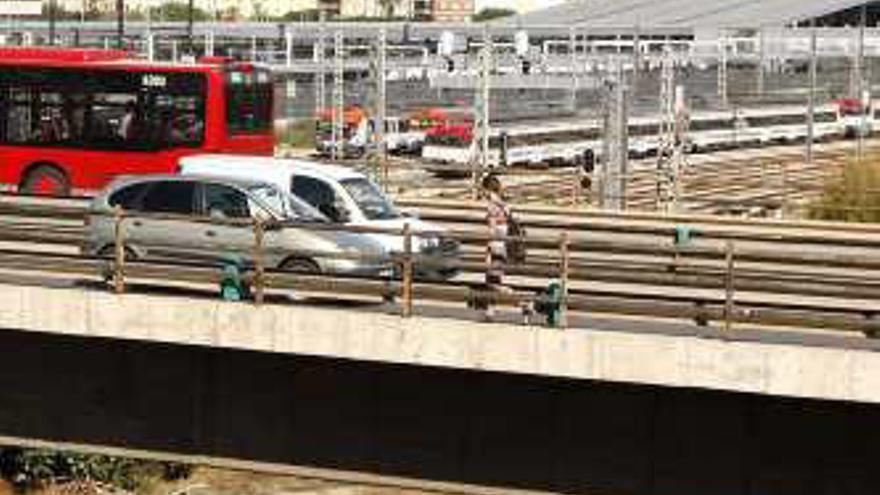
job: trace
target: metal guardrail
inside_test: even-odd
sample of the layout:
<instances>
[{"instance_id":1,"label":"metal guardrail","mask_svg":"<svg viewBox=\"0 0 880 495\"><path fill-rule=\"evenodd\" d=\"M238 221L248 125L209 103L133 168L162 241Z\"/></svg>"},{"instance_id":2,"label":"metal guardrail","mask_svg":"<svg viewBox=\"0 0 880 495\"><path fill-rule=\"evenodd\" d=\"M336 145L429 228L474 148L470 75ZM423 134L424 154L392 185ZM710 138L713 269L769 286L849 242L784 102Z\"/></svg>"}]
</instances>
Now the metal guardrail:
<instances>
[{"instance_id":1,"label":"metal guardrail","mask_svg":"<svg viewBox=\"0 0 880 495\"><path fill-rule=\"evenodd\" d=\"M414 250L415 240L426 232L305 224L295 228L402 235L408 248L386 260L396 268L397 277L366 278L294 273L265 264L266 248L262 242L267 224L234 222L238 227L252 229L254 243L241 277L258 305L264 301L267 290L289 290L313 292L338 297L346 295L397 299L402 317L413 316L416 304L467 304L479 300L495 305L546 305L548 284L555 279L564 289L557 303L561 314L606 313L627 316L686 319L705 325L718 321L727 329L738 323L864 332L872 336L880 333L880 254L850 252L851 248L867 249L880 246L880 228L853 226L852 231L825 229L826 223L741 221L738 225L710 224L711 218L691 218L704 224L690 241L672 242L675 235L687 237L687 233L670 221L631 221L625 216L572 218L561 211L538 209L523 215L527 228L553 228L553 233L524 239L530 253L526 263L507 267L509 292L490 290L478 280L486 268L484 249L489 238L484 228L453 228L443 234L462 243L461 257L450 262L465 275L450 282L417 280L414 269L439 261ZM145 279L161 284L190 283L219 286L224 276L219 263L135 260L127 254L124 220L143 215L119 212L116 248L110 258L45 253L23 248L0 250L0 269L23 271L44 271L98 278L110 273L115 291L124 292L129 281ZM82 227L69 221L82 221L84 209L32 204L20 207L0 201L0 242L77 246L84 240ZM610 236L630 228L649 237L642 239L595 238L604 231ZM458 214L476 225L478 214L476 205L463 205ZM347 256L331 253L306 253L317 256ZM711 238L715 244L698 243Z\"/></svg>"}]
</instances>

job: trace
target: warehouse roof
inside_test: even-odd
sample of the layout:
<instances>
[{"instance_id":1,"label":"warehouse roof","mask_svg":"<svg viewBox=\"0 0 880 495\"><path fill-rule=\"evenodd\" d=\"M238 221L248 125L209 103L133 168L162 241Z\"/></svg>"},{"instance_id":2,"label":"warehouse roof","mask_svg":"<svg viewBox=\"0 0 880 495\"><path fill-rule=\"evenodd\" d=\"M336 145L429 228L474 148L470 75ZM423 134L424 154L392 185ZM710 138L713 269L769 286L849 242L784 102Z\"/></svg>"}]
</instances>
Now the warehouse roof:
<instances>
[{"instance_id":1,"label":"warehouse roof","mask_svg":"<svg viewBox=\"0 0 880 495\"><path fill-rule=\"evenodd\" d=\"M588 27L675 27L679 28L783 26L795 22L823 16L865 4L865 0L572 0L563 4L507 19L507 21L523 25L568 25Z\"/></svg>"}]
</instances>

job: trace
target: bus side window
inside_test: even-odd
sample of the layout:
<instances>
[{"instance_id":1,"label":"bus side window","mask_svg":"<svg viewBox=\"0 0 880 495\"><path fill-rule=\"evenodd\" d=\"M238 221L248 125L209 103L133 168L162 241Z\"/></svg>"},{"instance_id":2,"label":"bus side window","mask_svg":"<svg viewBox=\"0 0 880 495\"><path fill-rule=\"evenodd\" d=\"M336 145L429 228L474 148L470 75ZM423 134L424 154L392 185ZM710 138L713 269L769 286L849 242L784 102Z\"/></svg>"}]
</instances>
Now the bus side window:
<instances>
[{"instance_id":1,"label":"bus side window","mask_svg":"<svg viewBox=\"0 0 880 495\"><path fill-rule=\"evenodd\" d=\"M16 144L54 144L63 142L67 137L66 131L62 116L62 93L47 91L46 92L30 91L24 88L9 88L3 90L2 107L3 124L0 128L0 139L7 143Z\"/></svg>"}]
</instances>

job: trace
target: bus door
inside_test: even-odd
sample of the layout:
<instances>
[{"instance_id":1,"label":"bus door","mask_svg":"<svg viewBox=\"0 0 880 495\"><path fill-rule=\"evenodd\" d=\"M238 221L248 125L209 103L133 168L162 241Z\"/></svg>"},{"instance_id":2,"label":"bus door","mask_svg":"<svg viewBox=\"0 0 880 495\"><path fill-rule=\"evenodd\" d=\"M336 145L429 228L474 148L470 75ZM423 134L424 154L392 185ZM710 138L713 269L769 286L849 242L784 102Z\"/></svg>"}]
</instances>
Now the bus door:
<instances>
[{"instance_id":1,"label":"bus door","mask_svg":"<svg viewBox=\"0 0 880 495\"><path fill-rule=\"evenodd\" d=\"M58 71L39 68L17 68L3 71L0 76L0 151L0 182L19 187L23 192L38 194L69 194L71 175L81 168L81 156L70 152L80 139L70 120L71 96L69 84L73 82L73 78L64 78L65 74Z\"/></svg>"}]
</instances>

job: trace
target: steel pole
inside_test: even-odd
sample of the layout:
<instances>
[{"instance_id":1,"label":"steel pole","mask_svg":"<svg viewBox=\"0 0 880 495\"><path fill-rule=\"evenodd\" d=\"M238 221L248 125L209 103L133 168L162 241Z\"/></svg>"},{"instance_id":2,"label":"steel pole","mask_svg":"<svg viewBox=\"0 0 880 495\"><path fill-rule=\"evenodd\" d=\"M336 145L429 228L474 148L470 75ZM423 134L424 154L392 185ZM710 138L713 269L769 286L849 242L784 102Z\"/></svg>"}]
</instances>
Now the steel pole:
<instances>
[{"instance_id":1,"label":"steel pole","mask_svg":"<svg viewBox=\"0 0 880 495\"><path fill-rule=\"evenodd\" d=\"M857 65L857 78L856 85L860 111L859 128L857 134L857 163L861 164L863 159L864 141L864 136L866 124L866 114L871 99L865 98L864 71L864 53L865 29L867 18L867 5L863 4L860 11L860 18L858 40Z\"/></svg>"},{"instance_id":2,"label":"steel pole","mask_svg":"<svg viewBox=\"0 0 880 495\"><path fill-rule=\"evenodd\" d=\"M56 0L49 0L48 4L49 24L49 45L54 47L56 40Z\"/></svg>"},{"instance_id":3,"label":"steel pole","mask_svg":"<svg viewBox=\"0 0 880 495\"><path fill-rule=\"evenodd\" d=\"M727 48L728 47L727 32L723 29L719 36L719 49L718 72L717 76L718 78L717 85L718 95L721 101L721 105L726 109L729 105L728 80L728 71Z\"/></svg>"},{"instance_id":4,"label":"steel pole","mask_svg":"<svg viewBox=\"0 0 880 495\"><path fill-rule=\"evenodd\" d=\"M344 83L344 32L336 30L334 38L334 75L333 100L333 129L332 137L333 147L331 156L334 161L344 158L345 145L346 141L345 134L345 106Z\"/></svg>"},{"instance_id":5,"label":"steel pole","mask_svg":"<svg viewBox=\"0 0 880 495\"><path fill-rule=\"evenodd\" d=\"M194 36L193 32L194 26L194 0L188 0L187 27L187 42L188 46L187 49L190 55L194 53Z\"/></svg>"},{"instance_id":6,"label":"steel pole","mask_svg":"<svg viewBox=\"0 0 880 495\"><path fill-rule=\"evenodd\" d=\"M385 129L387 118L387 83L386 79L387 63L387 32L383 27L379 33L377 60L377 88L378 92L377 105L377 117L378 119L377 128L380 134L378 140L382 187L387 191L389 184L387 141Z\"/></svg>"},{"instance_id":7,"label":"steel pole","mask_svg":"<svg viewBox=\"0 0 880 495\"><path fill-rule=\"evenodd\" d=\"M576 51L576 32L574 27L570 27L569 32L568 48L569 54L569 60L572 85L571 96L571 112L577 112L577 95L579 82L577 66L578 61Z\"/></svg>"},{"instance_id":8,"label":"steel pole","mask_svg":"<svg viewBox=\"0 0 880 495\"><path fill-rule=\"evenodd\" d=\"M116 4L117 16L117 48L122 49L124 48L124 39L125 29L124 10L125 6L124 4L124 0L117 0Z\"/></svg>"},{"instance_id":9,"label":"steel pole","mask_svg":"<svg viewBox=\"0 0 880 495\"><path fill-rule=\"evenodd\" d=\"M765 89L765 65L766 61L765 59L766 55L765 46L765 33L763 28L759 28L759 34L758 39L759 47L759 60L757 70L757 92L759 96L763 96Z\"/></svg>"},{"instance_id":10,"label":"steel pole","mask_svg":"<svg viewBox=\"0 0 880 495\"><path fill-rule=\"evenodd\" d=\"M817 30L815 20L811 20L810 43L809 85L808 96L807 129L805 160L807 164L811 165L813 161L814 127L815 119L815 93L817 78ZM783 186L787 189L787 183Z\"/></svg>"}]
</instances>

